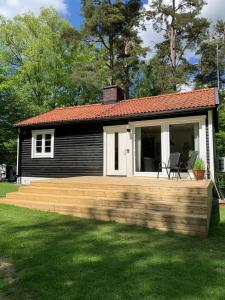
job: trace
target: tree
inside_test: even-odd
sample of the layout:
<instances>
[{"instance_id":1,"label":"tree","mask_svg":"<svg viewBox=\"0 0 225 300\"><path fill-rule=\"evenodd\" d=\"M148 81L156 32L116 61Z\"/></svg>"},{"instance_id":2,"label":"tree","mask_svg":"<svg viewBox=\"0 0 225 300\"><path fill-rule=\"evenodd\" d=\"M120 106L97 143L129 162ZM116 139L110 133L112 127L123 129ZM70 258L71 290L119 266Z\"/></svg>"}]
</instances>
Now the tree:
<instances>
[{"instance_id":1,"label":"tree","mask_svg":"<svg viewBox=\"0 0 225 300\"><path fill-rule=\"evenodd\" d=\"M97 46L102 48L105 50L107 65L109 72L109 84L120 84L124 89L126 98L129 98L129 89L131 85L132 73L138 66L140 56L144 55L146 49L141 48L141 40L138 36L138 29L142 25L140 25L143 15L141 11L141 0L130 0L125 2L117 0L118 1L104 0L100 1L92 0L82 0L82 9L85 20L84 23L84 31L88 39L95 42Z\"/></svg>"},{"instance_id":2,"label":"tree","mask_svg":"<svg viewBox=\"0 0 225 300\"><path fill-rule=\"evenodd\" d=\"M17 16L11 21L2 18L0 25L0 42L1 46L0 53L1 62L8 68L6 79L2 88L7 89L13 89L15 95L19 101L29 104L29 110L31 114L70 102L74 95L73 86L72 82L69 80L69 76L72 72L71 64L79 47L79 39L76 45L67 43L62 37L63 29L72 27L65 21L52 9L42 9L39 18L30 13L22 16Z\"/></svg>"},{"instance_id":3,"label":"tree","mask_svg":"<svg viewBox=\"0 0 225 300\"><path fill-rule=\"evenodd\" d=\"M218 85L218 79L219 81L219 89L225 84L225 58L224 60L225 54L225 22L222 20L218 20L213 28L212 32L209 33L207 39L201 43L201 45L197 53L200 57L198 64L196 66L195 80L197 88L202 87L213 87Z\"/></svg>"},{"instance_id":4,"label":"tree","mask_svg":"<svg viewBox=\"0 0 225 300\"><path fill-rule=\"evenodd\" d=\"M148 18L153 21L153 28L158 32L163 32L165 40L157 45L157 52L158 57L164 57L164 62L170 66L171 70L172 81L174 81L173 90L176 91L179 87L181 83L180 76L187 67L188 62L185 57L187 49L193 51L205 37L210 23L204 18L200 18L199 15L205 3L205 0L181 0L177 1L173 0L168 1L162 0L153 0L150 6L150 9L147 14ZM185 65L183 69L179 66Z\"/></svg>"},{"instance_id":5,"label":"tree","mask_svg":"<svg viewBox=\"0 0 225 300\"><path fill-rule=\"evenodd\" d=\"M96 94L96 90L91 90L91 79L85 83L80 80L75 80L74 74L77 64L84 65L95 62L96 54L96 49L82 42L80 33L71 26L68 22L61 18L55 10L51 9L43 9L37 18L31 13L18 16L11 20L7 20L0 17L0 124L0 162L15 162L16 142L16 133L12 128L13 123L20 120L48 110L57 106L75 105L80 100L85 103L91 99L95 102ZM79 74L77 77L82 76L81 70L78 69ZM100 74L97 69L95 74ZM88 88L89 93L85 92Z\"/></svg>"},{"instance_id":6,"label":"tree","mask_svg":"<svg viewBox=\"0 0 225 300\"><path fill-rule=\"evenodd\" d=\"M92 44L87 44L82 50L76 58L73 63L73 68L72 79L76 84L76 95L75 104L93 103L101 101L102 91L102 86L107 85L108 74L108 70L106 65L104 49L97 48Z\"/></svg>"}]
</instances>

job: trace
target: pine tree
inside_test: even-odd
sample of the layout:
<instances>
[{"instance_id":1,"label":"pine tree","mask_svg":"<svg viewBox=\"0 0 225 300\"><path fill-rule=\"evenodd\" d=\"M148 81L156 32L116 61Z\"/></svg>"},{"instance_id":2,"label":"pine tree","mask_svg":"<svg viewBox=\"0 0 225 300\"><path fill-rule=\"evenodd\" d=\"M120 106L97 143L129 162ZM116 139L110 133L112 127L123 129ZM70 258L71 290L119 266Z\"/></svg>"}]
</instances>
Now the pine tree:
<instances>
[{"instance_id":1,"label":"pine tree","mask_svg":"<svg viewBox=\"0 0 225 300\"><path fill-rule=\"evenodd\" d=\"M222 89L225 85L225 25L225 21L221 20L218 20L213 29L208 35L207 39L201 43L200 49L196 52L200 57L198 64L196 66L196 78L195 76L196 87L211 87L218 86Z\"/></svg>"},{"instance_id":2,"label":"pine tree","mask_svg":"<svg viewBox=\"0 0 225 300\"><path fill-rule=\"evenodd\" d=\"M209 26L207 19L198 17L206 1L202 0L170 0L169 2L164 0L153 0L150 6L150 9L147 14L149 19L153 20L153 26L156 31L164 33L164 41L157 45L158 57L162 57L164 62L170 66L172 81L174 82L173 89L175 92L179 87L181 83L181 74L188 69L187 64L188 63L185 57L186 51L189 50L193 51L205 37ZM181 68L182 64L185 66Z\"/></svg>"},{"instance_id":3,"label":"pine tree","mask_svg":"<svg viewBox=\"0 0 225 300\"><path fill-rule=\"evenodd\" d=\"M82 9L85 20L84 23L84 33L88 41L94 41L98 47L105 49L107 65L109 72L109 84L120 84L124 89L126 98L128 98L132 79L132 72L138 67L139 61L139 57L144 55L146 51L141 45L141 40L138 36L138 29L142 25L140 25L143 15L141 8L141 0L118 1L120 0L113 1L109 0L98 1L94 0L83 0L82 5Z\"/></svg>"}]
</instances>

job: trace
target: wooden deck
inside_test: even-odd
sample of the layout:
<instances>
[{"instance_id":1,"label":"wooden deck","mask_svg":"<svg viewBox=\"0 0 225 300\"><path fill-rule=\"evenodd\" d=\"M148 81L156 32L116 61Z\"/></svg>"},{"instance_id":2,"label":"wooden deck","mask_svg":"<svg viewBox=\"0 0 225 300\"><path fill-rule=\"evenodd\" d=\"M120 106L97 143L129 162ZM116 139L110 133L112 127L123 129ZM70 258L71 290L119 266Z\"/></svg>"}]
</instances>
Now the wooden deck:
<instances>
[{"instance_id":1,"label":"wooden deck","mask_svg":"<svg viewBox=\"0 0 225 300\"><path fill-rule=\"evenodd\" d=\"M170 230L187 234L196 235L207 236L211 213L212 197L212 183L208 180L199 181L191 180L181 180L153 179L145 177L76 177L70 178L50 180L34 181L28 186L24 186L20 187L18 192L6 194L6 198L0 200L0 203L2 203L48 211L54 211L59 213L72 215L84 218L92 218L107 221L116 221L121 223L134 224L166 230Z\"/></svg>"}]
</instances>

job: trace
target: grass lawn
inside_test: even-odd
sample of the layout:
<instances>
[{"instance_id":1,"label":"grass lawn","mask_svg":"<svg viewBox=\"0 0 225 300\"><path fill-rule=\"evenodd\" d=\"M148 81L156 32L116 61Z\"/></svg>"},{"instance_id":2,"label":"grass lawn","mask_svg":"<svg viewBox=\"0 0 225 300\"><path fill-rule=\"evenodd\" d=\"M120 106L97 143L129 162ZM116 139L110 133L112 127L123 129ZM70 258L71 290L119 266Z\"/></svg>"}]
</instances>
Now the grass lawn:
<instances>
[{"instance_id":1,"label":"grass lawn","mask_svg":"<svg viewBox=\"0 0 225 300\"><path fill-rule=\"evenodd\" d=\"M0 271L0 299L35 299L51 300L70 299L106 300L185 299L216 299L220 300L225 299L225 207L220 209L221 223L212 225L209 238L191 237L133 226L80 219L56 214L0 205L0 258L6 258L13 264L15 281L9 285L7 275Z\"/></svg>"},{"instance_id":2,"label":"grass lawn","mask_svg":"<svg viewBox=\"0 0 225 300\"><path fill-rule=\"evenodd\" d=\"M5 182L0 182L0 197L4 197L6 193L11 192L17 191L18 187L16 184L9 183Z\"/></svg>"}]
</instances>

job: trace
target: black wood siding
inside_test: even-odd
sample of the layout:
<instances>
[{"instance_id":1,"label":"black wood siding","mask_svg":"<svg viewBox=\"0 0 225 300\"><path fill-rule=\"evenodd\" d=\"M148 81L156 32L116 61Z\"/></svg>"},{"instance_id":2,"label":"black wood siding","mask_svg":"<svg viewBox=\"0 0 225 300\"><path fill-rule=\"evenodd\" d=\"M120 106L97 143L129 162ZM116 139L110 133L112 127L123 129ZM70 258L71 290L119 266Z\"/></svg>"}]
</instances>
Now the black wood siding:
<instances>
[{"instance_id":1,"label":"black wood siding","mask_svg":"<svg viewBox=\"0 0 225 300\"><path fill-rule=\"evenodd\" d=\"M22 129L21 133L20 174L21 176L50 177L67 177L74 176L97 175L103 175L103 126L95 124L96 125L74 125L60 126L55 128L54 154L54 158L31 158L31 129Z\"/></svg>"}]
</instances>

